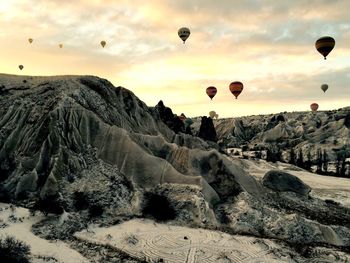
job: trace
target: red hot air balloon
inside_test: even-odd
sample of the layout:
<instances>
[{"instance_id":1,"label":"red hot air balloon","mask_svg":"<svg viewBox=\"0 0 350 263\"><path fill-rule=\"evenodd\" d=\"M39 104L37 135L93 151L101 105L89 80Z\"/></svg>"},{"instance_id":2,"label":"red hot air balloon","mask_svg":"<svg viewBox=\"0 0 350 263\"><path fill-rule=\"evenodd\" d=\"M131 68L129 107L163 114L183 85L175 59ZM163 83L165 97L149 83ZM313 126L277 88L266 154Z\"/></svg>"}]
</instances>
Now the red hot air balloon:
<instances>
[{"instance_id":1,"label":"red hot air balloon","mask_svg":"<svg viewBox=\"0 0 350 263\"><path fill-rule=\"evenodd\" d=\"M238 95L239 96L243 89L243 84L241 82L237 81L230 83L229 88L231 92L235 97L237 99Z\"/></svg>"},{"instance_id":2,"label":"red hot air balloon","mask_svg":"<svg viewBox=\"0 0 350 263\"><path fill-rule=\"evenodd\" d=\"M316 103L312 103L310 106L311 110L314 112L316 112L319 107L320 106Z\"/></svg>"},{"instance_id":3,"label":"red hot air balloon","mask_svg":"<svg viewBox=\"0 0 350 263\"><path fill-rule=\"evenodd\" d=\"M318 52L322 54L323 55L325 60L326 60L327 55L332 51L335 45L335 40L331 37L327 36L319 38L315 43L315 46Z\"/></svg>"},{"instance_id":4,"label":"red hot air balloon","mask_svg":"<svg viewBox=\"0 0 350 263\"><path fill-rule=\"evenodd\" d=\"M212 98L216 95L217 91L216 87L212 86L209 86L206 90L207 95L211 98L212 101Z\"/></svg>"}]
</instances>

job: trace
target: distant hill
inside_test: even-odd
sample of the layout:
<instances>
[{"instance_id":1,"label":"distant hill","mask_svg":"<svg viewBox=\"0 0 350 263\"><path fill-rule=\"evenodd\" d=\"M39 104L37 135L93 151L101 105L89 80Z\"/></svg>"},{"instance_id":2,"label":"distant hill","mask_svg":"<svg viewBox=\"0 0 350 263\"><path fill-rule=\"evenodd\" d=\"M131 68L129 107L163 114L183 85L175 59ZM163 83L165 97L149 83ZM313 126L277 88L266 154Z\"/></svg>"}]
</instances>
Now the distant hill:
<instances>
[{"instance_id":1,"label":"distant hill","mask_svg":"<svg viewBox=\"0 0 350 263\"><path fill-rule=\"evenodd\" d=\"M301 166L313 166L319 173L350 177L350 164L347 159L350 158L350 107L346 107L337 110L313 112L286 112L277 114L259 115L214 120L214 123L218 137L218 143L225 148L242 148L246 151L256 151L259 156L259 152L268 150L272 154L273 159L295 164ZM198 133L198 126L201 121L197 118L194 126L194 134ZM325 166L321 163L328 163L327 171L324 170ZM323 166L322 170L316 166Z\"/></svg>"}]
</instances>

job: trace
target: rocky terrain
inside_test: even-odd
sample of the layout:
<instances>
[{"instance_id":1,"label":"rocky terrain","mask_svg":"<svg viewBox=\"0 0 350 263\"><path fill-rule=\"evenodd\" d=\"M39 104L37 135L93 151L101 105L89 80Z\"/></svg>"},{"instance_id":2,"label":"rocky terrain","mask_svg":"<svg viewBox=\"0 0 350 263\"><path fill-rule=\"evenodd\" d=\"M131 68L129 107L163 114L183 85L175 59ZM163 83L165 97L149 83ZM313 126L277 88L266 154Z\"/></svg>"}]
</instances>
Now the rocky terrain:
<instances>
[{"instance_id":1,"label":"rocky terrain","mask_svg":"<svg viewBox=\"0 0 350 263\"><path fill-rule=\"evenodd\" d=\"M281 161L293 164L305 169L321 174L346 177L350 177L350 106L336 110L313 112L285 112L277 114L261 115L213 120L217 135L219 145L225 148L234 148L234 150L245 151L247 156L267 159L270 161ZM193 134L199 134L200 118L194 118ZM266 157L266 150L268 153Z\"/></svg>"},{"instance_id":2,"label":"rocky terrain","mask_svg":"<svg viewBox=\"0 0 350 263\"><path fill-rule=\"evenodd\" d=\"M30 77L0 74L0 201L27 208L33 216L38 212L41 218L27 225L33 235L41 240L60 240L88 262L198 262L202 259L216 257L218 262L246 262L243 243L250 242L257 244L249 256L251 260L263 254L267 260L294 262L346 262L350 259L350 207L336 198L322 198L327 194L314 194L313 186L308 185L292 173L297 167L289 164L288 169L265 166L262 177L252 173L255 163L225 154L225 148L243 147L255 151L276 147L287 150L291 144L297 154L307 148L312 158L321 146L322 155L325 150L330 161L336 158L339 151L347 151L349 144L349 108L329 113L323 112L314 114L298 113L298 119L288 115L250 117L256 119L215 120L200 118L201 125L179 118L161 102L154 107L148 107L130 91L122 87L115 87L106 80L91 76ZM177 241L172 249L182 250L178 257L166 255L164 250L150 250L149 245L130 250L129 246L112 245L124 235L122 231L114 231L115 227L133 224L137 218L147 218L161 224L158 236L151 235L151 240L163 238L179 231L196 240L196 244ZM225 236L223 241L228 248L217 254L198 245L202 239L193 229L205 229L206 242L210 244L218 238L216 232ZM9 234L10 214L0 218L4 223L0 233ZM110 229L110 234L100 243L99 228ZM128 241L129 245L142 240L148 244L149 234ZM148 222L137 226L150 232L159 231L150 227ZM88 252L91 248L99 252L99 257ZM50 255L52 262L58 262L57 255ZM341 158L338 169L347 164ZM36 258L43 253L33 249ZM350 185L350 180L345 179L340 183ZM187 250L192 257L182 257ZM350 198L350 190L342 193ZM135 232L127 235L141 235ZM178 230L175 226L185 227Z\"/></svg>"}]
</instances>

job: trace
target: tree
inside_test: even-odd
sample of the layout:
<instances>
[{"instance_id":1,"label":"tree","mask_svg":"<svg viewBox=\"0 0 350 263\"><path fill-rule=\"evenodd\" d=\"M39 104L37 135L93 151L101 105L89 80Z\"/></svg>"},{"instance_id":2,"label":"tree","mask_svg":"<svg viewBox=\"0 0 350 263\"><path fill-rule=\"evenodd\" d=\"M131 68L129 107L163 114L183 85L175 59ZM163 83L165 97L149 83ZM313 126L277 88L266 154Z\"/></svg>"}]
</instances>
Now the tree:
<instances>
[{"instance_id":1,"label":"tree","mask_svg":"<svg viewBox=\"0 0 350 263\"><path fill-rule=\"evenodd\" d=\"M296 157L295 153L294 148L291 148L290 153L290 158L289 163L295 165L296 163Z\"/></svg>"},{"instance_id":2,"label":"tree","mask_svg":"<svg viewBox=\"0 0 350 263\"><path fill-rule=\"evenodd\" d=\"M345 147L343 147L343 148L337 151L336 154L337 159L336 170L336 174L339 176L345 176L345 166L346 162L345 162L347 154Z\"/></svg>"},{"instance_id":3,"label":"tree","mask_svg":"<svg viewBox=\"0 0 350 263\"><path fill-rule=\"evenodd\" d=\"M321 149L318 149L317 152L317 166L316 173L322 173L322 169L323 161Z\"/></svg>"},{"instance_id":4,"label":"tree","mask_svg":"<svg viewBox=\"0 0 350 263\"><path fill-rule=\"evenodd\" d=\"M298 167L304 168L304 164L303 157L302 149L300 147L299 152L298 158L296 163Z\"/></svg>"},{"instance_id":5,"label":"tree","mask_svg":"<svg viewBox=\"0 0 350 263\"><path fill-rule=\"evenodd\" d=\"M304 164L304 168L308 170L312 169L311 168L311 155L310 150L308 150L306 162L305 160Z\"/></svg>"},{"instance_id":6,"label":"tree","mask_svg":"<svg viewBox=\"0 0 350 263\"><path fill-rule=\"evenodd\" d=\"M328 164L329 160L328 156L326 152L326 150L323 151L323 156L322 167L324 172L327 173L328 171Z\"/></svg>"}]
</instances>

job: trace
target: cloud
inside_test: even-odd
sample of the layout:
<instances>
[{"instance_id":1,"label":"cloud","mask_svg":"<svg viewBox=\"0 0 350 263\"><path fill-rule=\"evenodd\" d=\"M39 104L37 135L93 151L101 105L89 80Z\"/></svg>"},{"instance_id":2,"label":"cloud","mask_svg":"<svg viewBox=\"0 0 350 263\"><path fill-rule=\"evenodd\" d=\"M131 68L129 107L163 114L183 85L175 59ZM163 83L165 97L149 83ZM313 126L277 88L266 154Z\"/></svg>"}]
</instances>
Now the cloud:
<instances>
[{"instance_id":1,"label":"cloud","mask_svg":"<svg viewBox=\"0 0 350 263\"><path fill-rule=\"evenodd\" d=\"M348 85L349 81L350 41L350 24L348 12L350 5L349 0L304 0L292 1L252 0L242 1L222 0L218 1L206 0L154 0L146 1L136 0L132 2L124 0L37 0L15 0L0 2L1 52L0 70L7 73L18 73L17 64L24 64L26 74L41 75L64 74L91 74L110 79L116 85L121 85L132 90L150 106L162 99L177 109L188 110L190 115L198 114L209 106L204 88L212 84L220 90L211 105L221 109L221 116L229 116L233 96L227 92L230 81L240 80L245 84L245 89L236 103L240 105L239 112L252 112L262 109L275 110L284 105L299 107L312 99L331 100L335 108L342 104L345 99L349 99ZM338 42L326 62L322 57L314 48L315 41L322 35L332 35ZM177 35L177 28L188 25L192 33L184 46ZM326 95L320 93L319 87L323 82L328 83L330 88ZM100 47L101 39L108 43L105 48ZM30 46L27 41L29 36L35 39ZM64 43L64 49L57 48L58 43ZM299 105L301 98L306 101Z\"/></svg>"}]
</instances>

